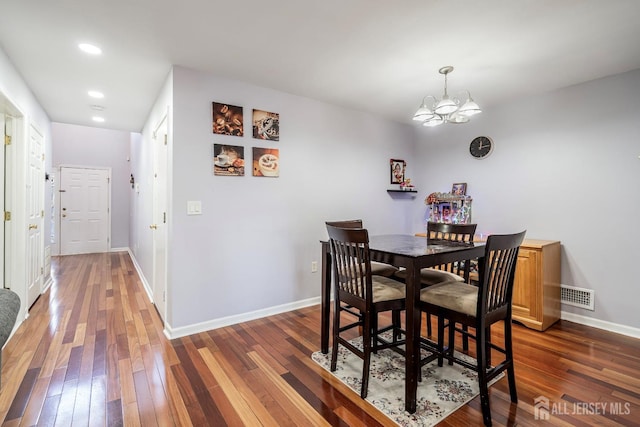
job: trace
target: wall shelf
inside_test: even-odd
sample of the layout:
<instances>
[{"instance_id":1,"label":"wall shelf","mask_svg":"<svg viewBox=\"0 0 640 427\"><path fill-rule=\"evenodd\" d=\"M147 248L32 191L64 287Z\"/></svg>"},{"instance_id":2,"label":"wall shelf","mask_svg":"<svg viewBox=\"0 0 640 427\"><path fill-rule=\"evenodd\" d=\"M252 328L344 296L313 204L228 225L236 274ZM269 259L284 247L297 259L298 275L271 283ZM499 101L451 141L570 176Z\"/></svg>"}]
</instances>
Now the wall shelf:
<instances>
[{"instance_id":1,"label":"wall shelf","mask_svg":"<svg viewBox=\"0 0 640 427\"><path fill-rule=\"evenodd\" d=\"M387 192L390 193L416 193L419 191L415 190L404 190L388 189Z\"/></svg>"}]
</instances>

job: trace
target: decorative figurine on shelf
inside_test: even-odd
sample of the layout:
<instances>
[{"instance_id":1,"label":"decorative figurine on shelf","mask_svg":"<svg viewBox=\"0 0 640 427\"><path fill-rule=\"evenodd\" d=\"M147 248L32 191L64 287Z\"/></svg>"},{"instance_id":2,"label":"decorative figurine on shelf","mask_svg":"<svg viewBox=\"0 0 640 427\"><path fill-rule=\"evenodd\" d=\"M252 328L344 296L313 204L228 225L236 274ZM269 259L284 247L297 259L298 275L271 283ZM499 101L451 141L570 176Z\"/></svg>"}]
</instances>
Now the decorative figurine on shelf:
<instances>
[{"instance_id":1,"label":"decorative figurine on shelf","mask_svg":"<svg viewBox=\"0 0 640 427\"><path fill-rule=\"evenodd\" d=\"M415 189L413 188L415 188L413 184L411 184L411 179L407 179L409 178L406 179L400 183L400 189L404 191L410 191Z\"/></svg>"}]
</instances>

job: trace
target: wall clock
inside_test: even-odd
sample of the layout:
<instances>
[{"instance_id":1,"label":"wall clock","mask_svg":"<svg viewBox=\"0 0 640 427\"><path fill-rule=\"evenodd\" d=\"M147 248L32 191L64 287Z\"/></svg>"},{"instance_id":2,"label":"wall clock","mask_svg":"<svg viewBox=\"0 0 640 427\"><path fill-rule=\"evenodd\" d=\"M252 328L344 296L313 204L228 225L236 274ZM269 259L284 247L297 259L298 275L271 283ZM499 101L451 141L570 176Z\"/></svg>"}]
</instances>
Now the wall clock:
<instances>
[{"instance_id":1,"label":"wall clock","mask_svg":"<svg viewBox=\"0 0 640 427\"><path fill-rule=\"evenodd\" d=\"M477 159L481 159L485 158L492 152L494 145L493 141L488 137L484 136L480 136L473 139L470 144L469 149L471 156Z\"/></svg>"}]
</instances>

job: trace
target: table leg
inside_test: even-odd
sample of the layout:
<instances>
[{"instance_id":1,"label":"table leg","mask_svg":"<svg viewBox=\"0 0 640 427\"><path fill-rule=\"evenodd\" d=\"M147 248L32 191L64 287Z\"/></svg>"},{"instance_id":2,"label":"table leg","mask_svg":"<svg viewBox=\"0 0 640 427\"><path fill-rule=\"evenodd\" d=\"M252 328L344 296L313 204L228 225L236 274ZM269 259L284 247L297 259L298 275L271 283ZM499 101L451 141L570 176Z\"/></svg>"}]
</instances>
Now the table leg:
<instances>
[{"instance_id":1,"label":"table leg","mask_svg":"<svg viewBox=\"0 0 640 427\"><path fill-rule=\"evenodd\" d=\"M324 355L328 353L329 341L330 303L331 287L331 257L327 241L322 243L322 267L321 290L321 351Z\"/></svg>"},{"instance_id":2,"label":"table leg","mask_svg":"<svg viewBox=\"0 0 640 427\"><path fill-rule=\"evenodd\" d=\"M413 414L416 410L416 405L417 383L420 366L420 319L421 313L417 306L417 302L419 298L420 285L419 269L414 266L407 266L406 296L406 341L405 394L405 410Z\"/></svg>"}]
</instances>

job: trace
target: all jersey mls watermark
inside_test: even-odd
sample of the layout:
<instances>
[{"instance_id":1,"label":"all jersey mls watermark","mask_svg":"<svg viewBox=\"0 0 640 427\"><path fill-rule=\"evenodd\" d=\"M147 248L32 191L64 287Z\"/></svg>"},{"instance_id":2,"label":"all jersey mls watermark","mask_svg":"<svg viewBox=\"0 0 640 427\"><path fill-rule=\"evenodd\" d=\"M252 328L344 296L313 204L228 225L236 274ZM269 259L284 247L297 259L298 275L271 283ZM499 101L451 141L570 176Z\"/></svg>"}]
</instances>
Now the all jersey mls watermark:
<instances>
[{"instance_id":1,"label":"all jersey mls watermark","mask_svg":"<svg viewBox=\"0 0 640 427\"><path fill-rule=\"evenodd\" d=\"M553 416L570 415L574 416L585 415L629 415L631 411L630 403L617 401L605 402L550 402L548 398L544 396L540 396L534 399L534 418L537 420L548 420Z\"/></svg>"}]
</instances>

